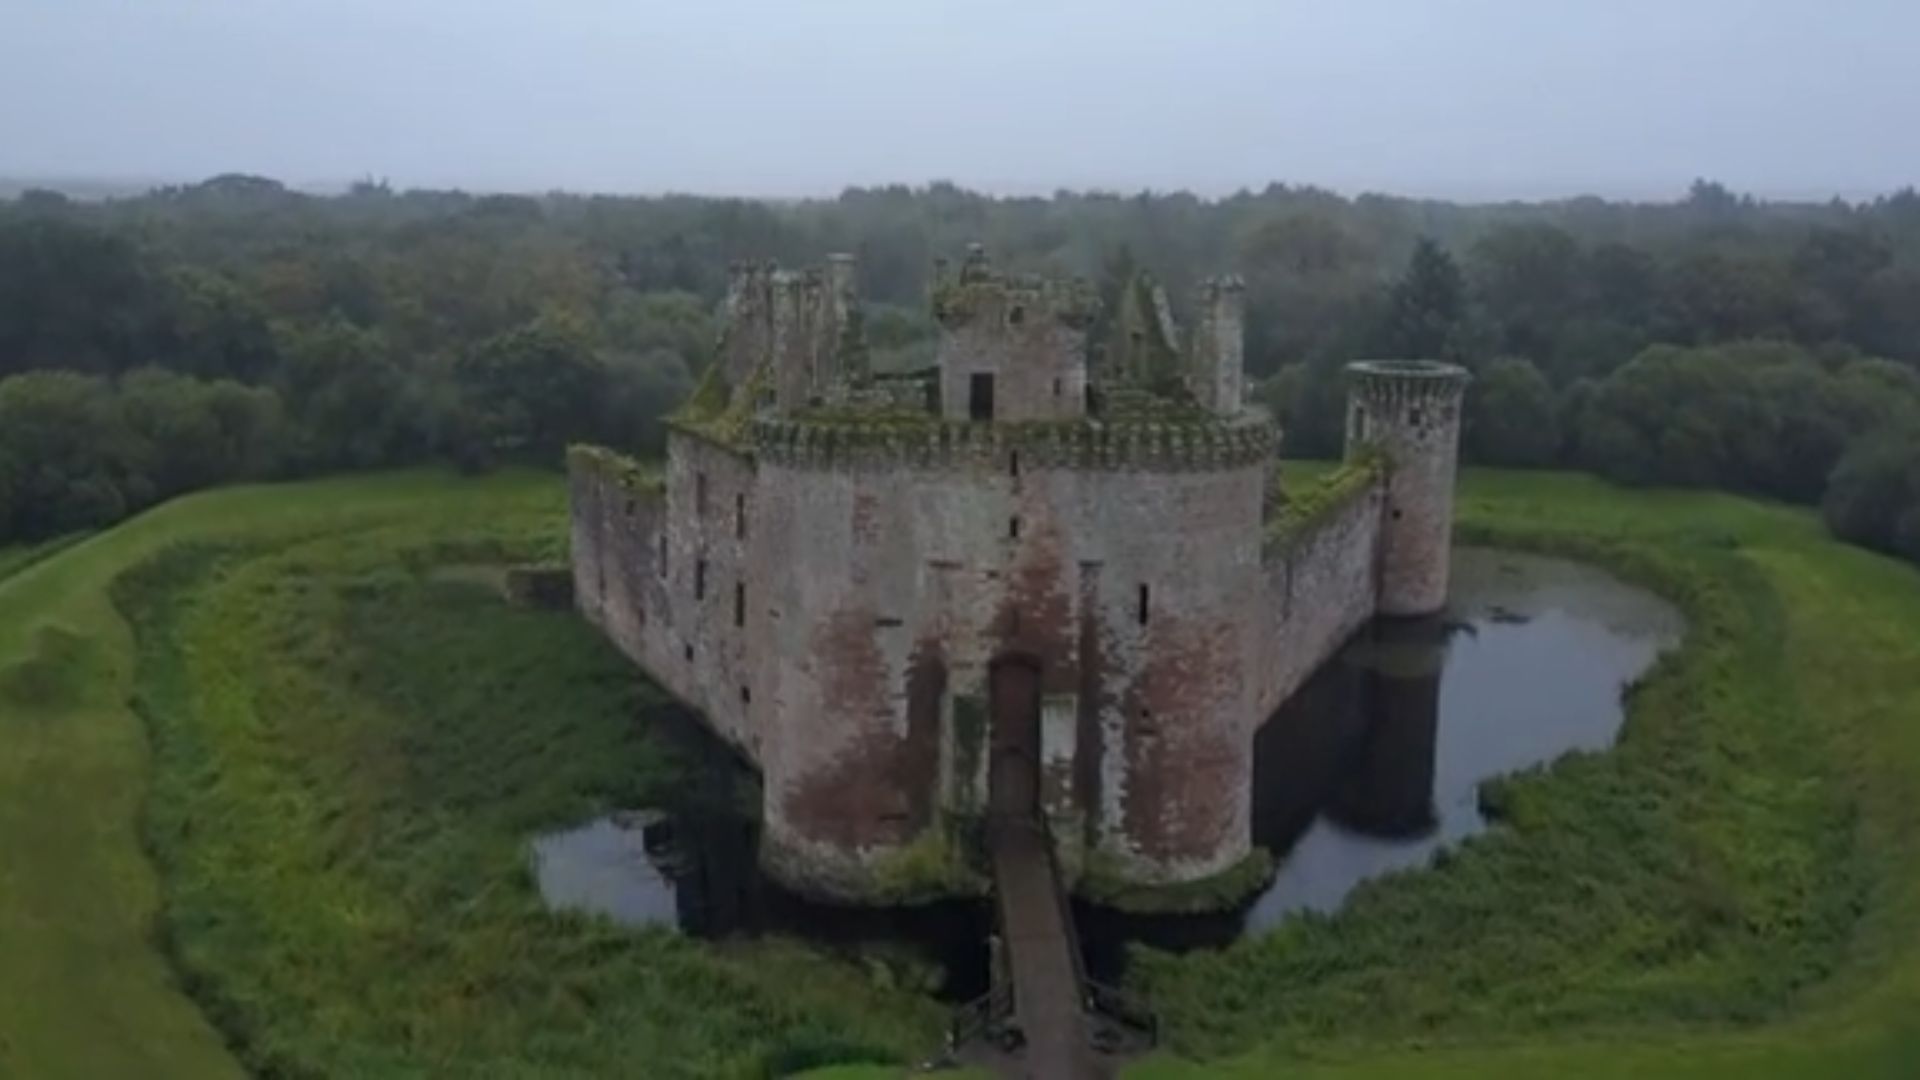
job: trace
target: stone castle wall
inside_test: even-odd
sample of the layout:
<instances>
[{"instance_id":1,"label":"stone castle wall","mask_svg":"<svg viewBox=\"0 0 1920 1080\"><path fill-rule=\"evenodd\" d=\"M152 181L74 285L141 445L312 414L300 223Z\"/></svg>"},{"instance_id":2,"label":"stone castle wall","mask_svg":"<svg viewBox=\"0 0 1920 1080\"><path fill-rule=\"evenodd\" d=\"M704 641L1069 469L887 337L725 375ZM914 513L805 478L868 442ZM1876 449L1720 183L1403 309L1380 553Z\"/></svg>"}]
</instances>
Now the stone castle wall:
<instances>
[{"instance_id":1,"label":"stone castle wall","mask_svg":"<svg viewBox=\"0 0 1920 1080\"><path fill-rule=\"evenodd\" d=\"M764 464L761 490L784 576L771 593L766 692L772 709L796 722L765 746L768 836L776 859L837 879L856 879L877 857L910 843L943 815L976 815L985 805L988 672L995 660L1014 655L1038 661L1042 679L1042 802L1070 861L1091 846L1144 880L1180 880L1226 868L1248 853L1246 780L1251 746L1241 718L1252 703L1247 679L1260 647L1242 609L1259 582L1258 513L1263 464L1150 475L1013 463L1003 457L959 466Z\"/></svg>"},{"instance_id":2,"label":"stone castle wall","mask_svg":"<svg viewBox=\"0 0 1920 1080\"><path fill-rule=\"evenodd\" d=\"M1248 717L1256 727L1274 713L1346 640L1376 614L1378 542L1385 491L1383 479L1356 486L1310 524L1271 551L1263 569L1264 580L1255 617L1263 625L1267 651L1260 667L1256 704Z\"/></svg>"},{"instance_id":3,"label":"stone castle wall","mask_svg":"<svg viewBox=\"0 0 1920 1080\"><path fill-rule=\"evenodd\" d=\"M578 461L571 467L572 511L571 535L577 607L629 657L669 692L703 713L715 731L753 758L760 753L760 729L752 723L748 639L755 629L753 600L759 586L752 568L765 565L753 554L754 474L750 462L736 452L688 434L672 433L666 472L645 485L623 484L617 471ZM736 599L741 600L742 625L736 625Z\"/></svg>"}]
</instances>

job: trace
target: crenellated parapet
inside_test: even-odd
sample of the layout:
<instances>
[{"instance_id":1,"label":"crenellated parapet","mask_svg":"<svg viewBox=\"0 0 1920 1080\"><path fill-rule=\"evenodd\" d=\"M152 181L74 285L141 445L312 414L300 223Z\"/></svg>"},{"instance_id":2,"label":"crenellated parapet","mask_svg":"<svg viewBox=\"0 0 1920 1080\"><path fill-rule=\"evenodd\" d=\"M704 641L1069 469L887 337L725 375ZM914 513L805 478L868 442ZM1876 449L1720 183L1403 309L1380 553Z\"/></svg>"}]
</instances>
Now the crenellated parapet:
<instances>
[{"instance_id":1,"label":"crenellated parapet","mask_svg":"<svg viewBox=\"0 0 1920 1080\"><path fill-rule=\"evenodd\" d=\"M1470 374L1457 365L1421 360L1369 360L1348 365L1350 385L1347 445L1349 454L1368 444L1394 442L1393 435L1406 428L1428 428L1459 423L1459 410Z\"/></svg>"},{"instance_id":2,"label":"crenellated parapet","mask_svg":"<svg viewBox=\"0 0 1920 1080\"><path fill-rule=\"evenodd\" d=\"M1271 458L1277 431L1264 415L1252 414L1238 422L1153 422L1110 424L1079 422L1038 422L984 425L934 419L915 414L877 414L830 421L769 417L753 423L752 441L756 455L769 461L825 468L842 466L939 468L1001 463L1017 452L1023 467L1159 471L1201 471L1236 468Z\"/></svg>"}]
</instances>

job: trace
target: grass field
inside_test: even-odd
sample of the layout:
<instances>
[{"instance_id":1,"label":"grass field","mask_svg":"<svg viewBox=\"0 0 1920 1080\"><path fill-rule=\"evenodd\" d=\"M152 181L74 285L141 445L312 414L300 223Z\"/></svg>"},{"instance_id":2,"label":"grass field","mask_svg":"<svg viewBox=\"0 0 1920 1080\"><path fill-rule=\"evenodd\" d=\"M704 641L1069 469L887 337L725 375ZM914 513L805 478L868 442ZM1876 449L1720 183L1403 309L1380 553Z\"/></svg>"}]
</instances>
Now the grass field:
<instances>
[{"instance_id":1,"label":"grass field","mask_svg":"<svg viewBox=\"0 0 1920 1080\"><path fill-rule=\"evenodd\" d=\"M817 1062L909 1054L937 1037L937 1007L879 991L861 974L789 945L724 949L544 915L534 901L518 845L527 832L655 791L674 771L628 716L646 704L617 659L567 615L516 610L432 567L557 551L563 494L553 478L514 474L473 481L422 473L224 491L178 501L16 571L0 558L0 1076L443 1075L754 1075ZM1344 912L1217 955L1144 957L1135 969L1167 1019L1171 1051L1134 1069L1139 1076L1886 1075L1920 1074L1920 572L1826 540L1810 514L1715 495L1623 492L1567 475L1475 474L1466 482L1462 526L1477 537L1591 556L1664 590L1690 612L1689 646L1636 693L1622 746L1500 785L1507 826L1468 844L1435 872L1376 881Z\"/></svg>"}]
</instances>

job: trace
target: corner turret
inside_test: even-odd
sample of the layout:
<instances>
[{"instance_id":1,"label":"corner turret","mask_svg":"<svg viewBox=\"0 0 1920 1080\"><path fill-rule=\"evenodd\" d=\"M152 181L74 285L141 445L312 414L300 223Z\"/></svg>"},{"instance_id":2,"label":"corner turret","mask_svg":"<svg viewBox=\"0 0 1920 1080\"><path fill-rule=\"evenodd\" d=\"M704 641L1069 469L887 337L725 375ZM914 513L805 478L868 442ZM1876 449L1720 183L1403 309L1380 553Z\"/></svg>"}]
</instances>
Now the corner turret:
<instances>
[{"instance_id":1,"label":"corner turret","mask_svg":"<svg viewBox=\"0 0 1920 1080\"><path fill-rule=\"evenodd\" d=\"M1377 609L1384 616L1432 615L1446 605L1452 517L1462 399L1470 374L1456 365L1424 360L1376 360L1351 363L1346 443L1349 460L1372 449L1385 455L1389 472L1379 547Z\"/></svg>"}]
</instances>

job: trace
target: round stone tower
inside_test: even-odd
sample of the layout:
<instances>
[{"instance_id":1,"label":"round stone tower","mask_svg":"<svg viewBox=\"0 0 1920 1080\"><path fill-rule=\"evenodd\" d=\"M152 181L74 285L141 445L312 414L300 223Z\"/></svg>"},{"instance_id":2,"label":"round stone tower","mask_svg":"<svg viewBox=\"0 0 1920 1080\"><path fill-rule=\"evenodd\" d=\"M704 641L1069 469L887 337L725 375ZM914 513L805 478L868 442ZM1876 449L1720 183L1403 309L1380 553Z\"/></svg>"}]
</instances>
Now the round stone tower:
<instances>
[{"instance_id":1,"label":"round stone tower","mask_svg":"<svg viewBox=\"0 0 1920 1080\"><path fill-rule=\"evenodd\" d=\"M1387 456L1388 481L1378 548L1378 612L1390 616L1418 616L1440 611L1447 599L1452 515L1462 403L1469 374L1459 366L1426 360L1372 360L1349 364L1350 378L1346 448L1349 459L1372 449Z\"/></svg>"}]
</instances>

